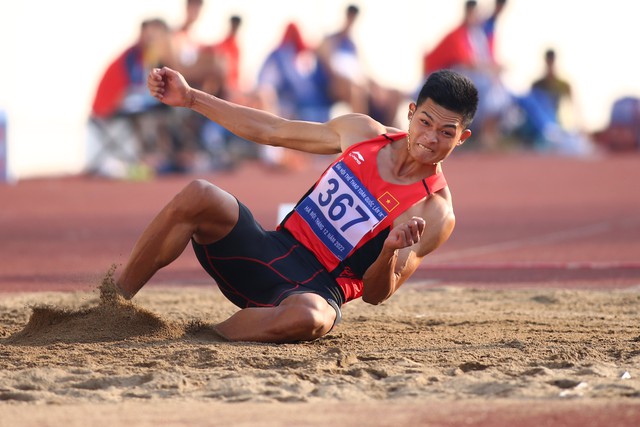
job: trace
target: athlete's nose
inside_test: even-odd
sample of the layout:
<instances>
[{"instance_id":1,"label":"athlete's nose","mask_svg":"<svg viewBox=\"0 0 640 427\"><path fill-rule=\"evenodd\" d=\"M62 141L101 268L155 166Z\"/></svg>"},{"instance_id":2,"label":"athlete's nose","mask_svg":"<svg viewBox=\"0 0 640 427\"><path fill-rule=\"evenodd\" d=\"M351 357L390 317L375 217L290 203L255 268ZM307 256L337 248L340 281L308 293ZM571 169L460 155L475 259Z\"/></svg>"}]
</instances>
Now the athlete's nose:
<instances>
[{"instance_id":1,"label":"athlete's nose","mask_svg":"<svg viewBox=\"0 0 640 427\"><path fill-rule=\"evenodd\" d=\"M427 142L432 143L437 143L437 132L434 130L430 130L426 132L426 136Z\"/></svg>"}]
</instances>

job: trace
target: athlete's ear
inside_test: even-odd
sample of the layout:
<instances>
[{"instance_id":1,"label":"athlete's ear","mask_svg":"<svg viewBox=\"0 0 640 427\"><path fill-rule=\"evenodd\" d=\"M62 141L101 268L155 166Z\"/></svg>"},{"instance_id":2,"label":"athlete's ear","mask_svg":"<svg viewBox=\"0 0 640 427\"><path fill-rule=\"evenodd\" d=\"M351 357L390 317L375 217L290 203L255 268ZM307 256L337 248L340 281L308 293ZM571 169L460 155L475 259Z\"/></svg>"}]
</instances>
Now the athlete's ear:
<instances>
[{"instance_id":1,"label":"athlete's ear","mask_svg":"<svg viewBox=\"0 0 640 427\"><path fill-rule=\"evenodd\" d=\"M410 122L415 112L417 107L415 103L413 102L412 102L409 104L408 119Z\"/></svg>"},{"instance_id":2,"label":"athlete's ear","mask_svg":"<svg viewBox=\"0 0 640 427\"><path fill-rule=\"evenodd\" d=\"M469 138L472 134L472 133L470 129L465 129L462 133L459 140L456 144L458 146L462 145L468 137Z\"/></svg>"}]
</instances>

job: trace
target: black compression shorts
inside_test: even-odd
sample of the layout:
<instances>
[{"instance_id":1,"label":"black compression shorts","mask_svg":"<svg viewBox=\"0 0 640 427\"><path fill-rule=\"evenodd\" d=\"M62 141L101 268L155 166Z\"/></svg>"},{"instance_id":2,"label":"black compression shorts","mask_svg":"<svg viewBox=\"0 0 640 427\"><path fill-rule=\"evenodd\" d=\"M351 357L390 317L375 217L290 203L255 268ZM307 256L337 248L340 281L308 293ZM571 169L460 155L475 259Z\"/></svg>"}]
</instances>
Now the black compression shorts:
<instances>
[{"instance_id":1,"label":"black compression shorts","mask_svg":"<svg viewBox=\"0 0 640 427\"><path fill-rule=\"evenodd\" d=\"M331 276L312 253L302 245L287 230L273 231L265 231L256 221L247 207L239 202L239 217L238 222L229 234L219 241L208 245L201 245L192 240L193 247L200 264L216 281L221 291L229 300L240 308L277 306L288 296L298 293L314 293L323 297L336 309L339 321L340 307L344 301L342 291Z\"/></svg>"}]
</instances>

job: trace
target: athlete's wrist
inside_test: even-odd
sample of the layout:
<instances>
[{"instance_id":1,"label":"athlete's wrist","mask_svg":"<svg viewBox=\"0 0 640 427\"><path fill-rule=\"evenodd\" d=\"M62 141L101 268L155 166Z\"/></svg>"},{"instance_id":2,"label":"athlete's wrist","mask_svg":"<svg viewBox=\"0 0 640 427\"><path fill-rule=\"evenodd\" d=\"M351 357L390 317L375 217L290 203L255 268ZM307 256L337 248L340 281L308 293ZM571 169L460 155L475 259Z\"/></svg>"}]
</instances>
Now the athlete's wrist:
<instances>
[{"instance_id":1,"label":"athlete's wrist","mask_svg":"<svg viewBox=\"0 0 640 427\"><path fill-rule=\"evenodd\" d=\"M196 91L192 88L190 88L187 93L186 97L186 101L184 107L187 108L192 109L194 106L196 102Z\"/></svg>"},{"instance_id":2,"label":"athlete's wrist","mask_svg":"<svg viewBox=\"0 0 640 427\"><path fill-rule=\"evenodd\" d=\"M382 249L380 253L379 258L389 259L393 259L397 258L399 254L399 250L397 247L391 246L383 245Z\"/></svg>"}]
</instances>

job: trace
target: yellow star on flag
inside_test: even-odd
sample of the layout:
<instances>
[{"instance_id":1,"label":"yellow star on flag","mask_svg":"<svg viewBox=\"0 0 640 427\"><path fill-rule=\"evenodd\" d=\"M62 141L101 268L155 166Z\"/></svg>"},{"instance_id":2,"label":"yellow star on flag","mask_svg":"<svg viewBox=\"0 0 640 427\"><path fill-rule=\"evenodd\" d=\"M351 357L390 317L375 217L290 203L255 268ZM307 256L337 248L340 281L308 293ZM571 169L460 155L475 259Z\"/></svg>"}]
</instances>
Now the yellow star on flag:
<instances>
[{"instance_id":1,"label":"yellow star on flag","mask_svg":"<svg viewBox=\"0 0 640 427\"><path fill-rule=\"evenodd\" d=\"M394 209L399 205L399 201L392 195L387 191L387 192L383 193L378 199L378 200L382 205L387 212L391 212Z\"/></svg>"}]
</instances>

